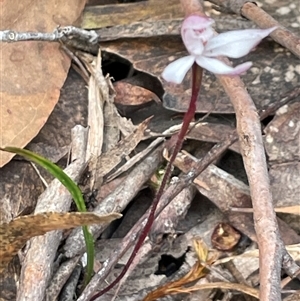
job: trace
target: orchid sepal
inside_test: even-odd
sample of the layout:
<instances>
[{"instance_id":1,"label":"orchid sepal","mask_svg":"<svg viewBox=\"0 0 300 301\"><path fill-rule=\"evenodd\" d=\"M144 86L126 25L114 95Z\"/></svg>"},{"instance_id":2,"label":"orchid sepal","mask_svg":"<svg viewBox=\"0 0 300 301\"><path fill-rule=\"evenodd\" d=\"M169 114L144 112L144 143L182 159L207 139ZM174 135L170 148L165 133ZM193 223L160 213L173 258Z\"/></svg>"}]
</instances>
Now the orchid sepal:
<instances>
[{"instance_id":1,"label":"orchid sepal","mask_svg":"<svg viewBox=\"0 0 300 301\"><path fill-rule=\"evenodd\" d=\"M204 56L213 57L221 55L226 56L232 58L239 58L248 54L261 40L269 35L273 31L278 27L273 27L268 29L251 29L232 31L222 33L210 39L205 46L203 53Z\"/></svg>"},{"instance_id":2,"label":"orchid sepal","mask_svg":"<svg viewBox=\"0 0 300 301\"><path fill-rule=\"evenodd\" d=\"M190 55L191 56L186 56L176 60L169 64L164 70L162 74L162 76L166 81L177 84L180 84L183 80L185 76L188 71L192 66L195 61L194 57Z\"/></svg>"},{"instance_id":3,"label":"orchid sepal","mask_svg":"<svg viewBox=\"0 0 300 301\"><path fill-rule=\"evenodd\" d=\"M252 66L252 62L247 62L234 67L230 67L217 58L217 56L227 56L233 58L239 58L247 54L265 37L278 27L274 27L267 29L252 29L232 31L215 35L211 25L215 22L211 18L195 15L190 15L183 22L181 30L181 35L184 43L190 55L179 59L168 65L163 72L162 76L166 81L178 84L182 82L186 74L195 61L201 67L215 74L230 75L238 75L242 74Z\"/></svg>"}]
</instances>

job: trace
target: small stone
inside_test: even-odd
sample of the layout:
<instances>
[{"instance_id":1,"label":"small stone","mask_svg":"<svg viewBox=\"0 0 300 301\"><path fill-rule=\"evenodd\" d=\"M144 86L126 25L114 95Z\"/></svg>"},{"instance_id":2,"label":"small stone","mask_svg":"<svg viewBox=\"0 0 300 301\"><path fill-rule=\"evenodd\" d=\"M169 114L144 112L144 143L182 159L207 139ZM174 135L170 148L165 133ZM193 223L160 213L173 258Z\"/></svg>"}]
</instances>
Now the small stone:
<instances>
[{"instance_id":1,"label":"small stone","mask_svg":"<svg viewBox=\"0 0 300 301\"><path fill-rule=\"evenodd\" d=\"M290 13L291 9L290 7L280 7L280 8L276 10L276 14L277 13L281 15L285 15L289 13Z\"/></svg>"}]
</instances>

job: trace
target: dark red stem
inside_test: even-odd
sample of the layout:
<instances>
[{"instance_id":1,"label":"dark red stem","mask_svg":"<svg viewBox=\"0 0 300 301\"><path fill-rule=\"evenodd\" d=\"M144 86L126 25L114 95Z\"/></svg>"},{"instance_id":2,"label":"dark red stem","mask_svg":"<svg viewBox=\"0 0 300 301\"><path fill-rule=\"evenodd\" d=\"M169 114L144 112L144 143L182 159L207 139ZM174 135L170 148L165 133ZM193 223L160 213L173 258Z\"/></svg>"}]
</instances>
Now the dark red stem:
<instances>
[{"instance_id":1,"label":"dark red stem","mask_svg":"<svg viewBox=\"0 0 300 301\"><path fill-rule=\"evenodd\" d=\"M192 94L191 99L188 110L184 116L183 123L180 131L178 135L176 143L168 164L160 186L153 201L147 222L139 237L137 242L131 255L122 271L114 281L104 289L98 293L93 296L90 301L93 301L107 292L117 284L123 277L126 273L134 259L136 255L150 231L153 223L156 209L167 183L171 176L172 166L175 159L182 146L184 139L189 127L190 123L195 115L196 107L196 103L199 93L201 85L202 77L202 69L195 62L192 68Z\"/></svg>"}]
</instances>

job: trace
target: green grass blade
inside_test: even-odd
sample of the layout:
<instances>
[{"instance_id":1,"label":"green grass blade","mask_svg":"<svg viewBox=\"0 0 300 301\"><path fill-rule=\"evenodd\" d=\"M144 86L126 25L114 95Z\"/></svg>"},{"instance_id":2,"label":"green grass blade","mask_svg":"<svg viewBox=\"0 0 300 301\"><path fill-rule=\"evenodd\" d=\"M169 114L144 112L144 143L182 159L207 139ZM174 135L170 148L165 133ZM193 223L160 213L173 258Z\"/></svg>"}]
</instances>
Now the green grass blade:
<instances>
[{"instance_id":1,"label":"green grass blade","mask_svg":"<svg viewBox=\"0 0 300 301\"><path fill-rule=\"evenodd\" d=\"M81 191L74 181L58 166L47 159L39 155L28 150L18 148L14 147L6 147L4 148L0 148L0 150L18 154L31 161L37 164L45 169L62 183L68 190L72 196L74 200L77 207L78 211L83 212L87 212L84 200ZM94 244L93 237L89 230L87 226L82 226L85 241L86 245L87 255L87 272L85 280L86 285L92 277L94 262Z\"/></svg>"}]
</instances>

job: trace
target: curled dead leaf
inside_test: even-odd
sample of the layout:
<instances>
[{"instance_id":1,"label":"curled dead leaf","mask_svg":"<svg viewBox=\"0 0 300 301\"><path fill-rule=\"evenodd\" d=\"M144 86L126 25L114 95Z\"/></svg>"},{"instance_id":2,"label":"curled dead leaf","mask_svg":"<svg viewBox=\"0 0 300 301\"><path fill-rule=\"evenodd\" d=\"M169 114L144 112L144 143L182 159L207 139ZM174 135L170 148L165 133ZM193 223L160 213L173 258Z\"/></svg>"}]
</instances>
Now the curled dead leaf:
<instances>
[{"instance_id":1,"label":"curled dead leaf","mask_svg":"<svg viewBox=\"0 0 300 301\"><path fill-rule=\"evenodd\" d=\"M61 213L56 213L50 212L48 213L44 213L19 217L9 222L0 225L0 274L5 269L6 265L23 246L27 240L35 236L42 235L49 231L55 230L68 229L78 226L104 223L108 223L122 216L120 213L113 213L101 216L93 213L83 212Z\"/></svg>"},{"instance_id":2,"label":"curled dead leaf","mask_svg":"<svg viewBox=\"0 0 300 301\"><path fill-rule=\"evenodd\" d=\"M139 105L144 104L153 100L157 102L159 104L160 100L156 94L155 94L149 90L139 86L133 85L130 83L120 81L115 83L114 84L114 88L116 92L116 94L115 103L123 105Z\"/></svg>"}]
</instances>

